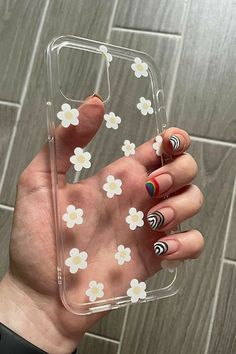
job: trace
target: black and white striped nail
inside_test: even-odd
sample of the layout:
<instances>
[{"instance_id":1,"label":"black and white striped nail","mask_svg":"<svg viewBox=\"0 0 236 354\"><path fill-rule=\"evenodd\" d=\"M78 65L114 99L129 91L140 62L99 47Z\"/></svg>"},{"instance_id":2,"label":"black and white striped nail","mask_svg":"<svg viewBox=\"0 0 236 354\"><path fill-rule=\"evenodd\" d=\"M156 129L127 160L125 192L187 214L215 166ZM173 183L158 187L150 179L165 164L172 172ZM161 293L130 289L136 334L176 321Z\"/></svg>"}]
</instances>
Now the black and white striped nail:
<instances>
[{"instance_id":1,"label":"black and white striped nail","mask_svg":"<svg viewBox=\"0 0 236 354\"><path fill-rule=\"evenodd\" d=\"M157 256L166 254L167 255L174 253L178 251L180 247L180 242L179 244L178 240L170 239L165 239L165 241L160 241L160 239L153 245L154 251Z\"/></svg>"},{"instance_id":2,"label":"black and white striped nail","mask_svg":"<svg viewBox=\"0 0 236 354\"><path fill-rule=\"evenodd\" d=\"M165 221L164 215L159 211L157 211L152 213L147 216L147 219L152 229L154 230L158 229L162 227Z\"/></svg>"},{"instance_id":3,"label":"black and white striped nail","mask_svg":"<svg viewBox=\"0 0 236 354\"><path fill-rule=\"evenodd\" d=\"M154 243L154 251L156 255L158 255L165 254L168 250L168 244L165 242L157 241L159 242Z\"/></svg>"},{"instance_id":4,"label":"black and white striped nail","mask_svg":"<svg viewBox=\"0 0 236 354\"><path fill-rule=\"evenodd\" d=\"M169 140L172 146L173 151L178 151L180 147L180 144L181 142L179 137L175 135L174 135L172 136L171 136Z\"/></svg>"}]
</instances>

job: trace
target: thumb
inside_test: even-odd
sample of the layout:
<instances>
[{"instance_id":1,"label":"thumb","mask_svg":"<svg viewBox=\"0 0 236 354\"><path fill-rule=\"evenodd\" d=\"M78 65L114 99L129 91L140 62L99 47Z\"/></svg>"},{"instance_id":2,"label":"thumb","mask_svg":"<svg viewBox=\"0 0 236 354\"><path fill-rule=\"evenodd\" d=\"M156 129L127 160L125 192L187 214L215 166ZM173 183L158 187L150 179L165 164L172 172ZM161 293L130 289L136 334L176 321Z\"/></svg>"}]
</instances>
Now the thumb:
<instances>
[{"instance_id":1,"label":"thumb","mask_svg":"<svg viewBox=\"0 0 236 354\"><path fill-rule=\"evenodd\" d=\"M85 100L85 102L80 106L79 113L79 124L76 126L71 125L67 128L60 125L56 128L55 133L56 160L57 172L64 175L71 166L70 157L76 147L83 147L87 145L94 136L100 127L103 121L104 110L104 106L101 100L98 96L94 95ZM28 172L49 172L50 168L49 161L49 149L47 143L35 157L27 168Z\"/></svg>"}]
</instances>

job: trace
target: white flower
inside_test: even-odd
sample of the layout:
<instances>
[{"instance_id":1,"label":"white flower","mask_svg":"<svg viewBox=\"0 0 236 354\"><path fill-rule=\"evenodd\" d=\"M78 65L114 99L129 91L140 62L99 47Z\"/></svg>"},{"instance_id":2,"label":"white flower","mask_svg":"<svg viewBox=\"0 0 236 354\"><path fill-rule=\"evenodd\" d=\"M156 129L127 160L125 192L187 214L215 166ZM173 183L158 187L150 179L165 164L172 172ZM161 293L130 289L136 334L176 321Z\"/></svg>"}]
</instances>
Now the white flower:
<instances>
[{"instance_id":1,"label":"white flower","mask_svg":"<svg viewBox=\"0 0 236 354\"><path fill-rule=\"evenodd\" d=\"M122 192L121 185L122 187L122 181L119 179L115 179L115 177L111 175L109 175L106 180L108 182L103 185L103 190L107 192L107 197L109 198L111 198L115 195L120 195Z\"/></svg>"},{"instance_id":2,"label":"white flower","mask_svg":"<svg viewBox=\"0 0 236 354\"><path fill-rule=\"evenodd\" d=\"M89 298L90 301L95 301L97 297L98 298L102 298L104 295L103 288L104 290L104 285L102 283L98 283L94 280L89 283L89 289L86 290L86 294Z\"/></svg>"},{"instance_id":3,"label":"white flower","mask_svg":"<svg viewBox=\"0 0 236 354\"><path fill-rule=\"evenodd\" d=\"M127 295L131 297L131 302L134 303L138 302L139 299L145 299L146 297L146 293L145 288L146 290L146 286L145 282L138 282L138 280L136 279L132 279L130 283L131 288L128 289L127 294Z\"/></svg>"},{"instance_id":4,"label":"white flower","mask_svg":"<svg viewBox=\"0 0 236 354\"><path fill-rule=\"evenodd\" d=\"M155 141L152 146L153 146L153 148L155 151L157 156L161 156L161 147L163 139L159 134L157 137L156 135Z\"/></svg>"},{"instance_id":5,"label":"white flower","mask_svg":"<svg viewBox=\"0 0 236 354\"><path fill-rule=\"evenodd\" d=\"M144 215L142 211L137 211L136 208L133 207L129 209L129 214L126 218L126 222L129 224L129 228L132 230L134 230L138 227L142 227L144 224L144 223L143 219Z\"/></svg>"},{"instance_id":6,"label":"white flower","mask_svg":"<svg viewBox=\"0 0 236 354\"><path fill-rule=\"evenodd\" d=\"M125 156L127 157L131 155L134 155L135 153L135 144L130 142L129 140L125 140L124 143L124 145L122 147L122 151L123 151Z\"/></svg>"},{"instance_id":7,"label":"white flower","mask_svg":"<svg viewBox=\"0 0 236 354\"><path fill-rule=\"evenodd\" d=\"M109 51L108 50L106 46L102 45L99 47L99 48L102 53L105 57L107 61L108 66L109 68L110 62L111 62L113 58L111 54L107 52Z\"/></svg>"},{"instance_id":8,"label":"white flower","mask_svg":"<svg viewBox=\"0 0 236 354\"><path fill-rule=\"evenodd\" d=\"M76 154L70 157L70 161L73 165L74 163L74 169L77 171L81 171L83 167L87 169L91 167L91 161L90 163L91 155L89 152L83 152L83 149L78 147L74 149L74 152Z\"/></svg>"},{"instance_id":9,"label":"white flower","mask_svg":"<svg viewBox=\"0 0 236 354\"><path fill-rule=\"evenodd\" d=\"M119 265L123 265L125 262L129 262L131 259L130 252L131 254L131 249L127 247L126 249L124 246L125 245L119 245L115 254L115 258L118 262Z\"/></svg>"},{"instance_id":10,"label":"white flower","mask_svg":"<svg viewBox=\"0 0 236 354\"><path fill-rule=\"evenodd\" d=\"M62 126L66 128L70 126L70 125L74 125L75 126L79 124L79 118L78 120L79 112L77 109L71 109L71 107L69 104L65 103L61 106L62 111L61 111L57 113L58 120L59 118L62 122L61 121Z\"/></svg>"},{"instance_id":11,"label":"white flower","mask_svg":"<svg viewBox=\"0 0 236 354\"><path fill-rule=\"evenodd\" d=\"M151 102L150 100L146 100L143 96L142 98L141 96L140 101L137 105L137 108L140 110L142 115L146 116L148 114L153 114L154 111L152 107L151 106Z\"/></svg>"},{"instance_id":12,"label":"white flower","mask_svg":"<svg viewBox=\"0 0 236 354\"><path fill-rule=\"evenodd\" d=\"M77 269L86 269L87 267L87 263L86 258L87 260L88 254L84 251L80 252L79 249L75 248L72 248L70 252L70 257L65 260L65 265L69 267L70 269L69 268L70 273L75 273L79 270Z\"/></svg>"},{"instance_id":13,"label":"white flower","mask_svg":"<svg viewBox=\"0 0 236 354\"><path fill-rule=\"evenodd\" d=\"M63 220L67 223L67 227L69 228L73 228L77 223L78 225L83 223L83 210L79 208L80 209L76 209L74 205L69 205L67 208L67 214L66 212L63 216Z\"/></svg>"},{"instance_id":14,"label":"white flower","mask_svg":"<svg viewBox=\"0 0 236 354\"><path fill-rule=\"evenodd\" d=\"M136 77L138 78L142 77L140 76L147 77L148 75L148 71L147 73L148 67L149 66L138 57L137 56L134 60L134 62L131 66L132 70L133 70Z\"/></svg>"},{"instance_id":15,"label":"white flower","mask_svg":"<svg viewBox=\"0 0 236 354\"><path fill-rule=\"evenodd\" d=\"M182 262L183 264L183 261L175 260L164 260L161 262L161 266L163 269L167 269L170 272L174 272L177 266L178 267Z\"/></svg>"},{"instance_id":16,"label":"white flower","mask_svg":"<svg viewBox=\"0 0 236 354\"><path fill-rule=\"evenodd\" d=\"M110 112L109 114L105 114L104 117L104 118L106 122L106 127L109 128L118 129L118 124L122 123L121 122L121 118L120 117L115 115L114 112Z\"/></svg>"}]
</instances>

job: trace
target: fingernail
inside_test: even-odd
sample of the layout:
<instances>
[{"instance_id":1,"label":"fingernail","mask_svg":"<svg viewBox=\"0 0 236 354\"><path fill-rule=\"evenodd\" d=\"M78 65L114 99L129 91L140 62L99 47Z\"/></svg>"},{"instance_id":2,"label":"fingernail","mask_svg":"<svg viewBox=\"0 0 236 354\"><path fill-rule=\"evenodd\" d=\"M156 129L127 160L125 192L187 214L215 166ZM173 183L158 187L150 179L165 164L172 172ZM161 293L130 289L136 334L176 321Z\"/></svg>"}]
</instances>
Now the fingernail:
<instances>
[{"instance_id":1,"label":"fingernail","mask_svg":"<svg viewBox=\"0 0 236 354\"><path fill-rule=\"evenodd\" d=\"M181 136L176 134L177 135L172 135L169 139L171 146L173 151L178 151L182 149L181 146Z\"/></svg>"},{"instance_id":2,"label":"fingernail","mask_svg":"<svg viewBox=\"0 0 236 354\"><path fill-rule=\"evenodd\" d=\"M171 254L175 252L179 249L179 242L175 240L170 240L160 241L160 240L155 243L154 244L153 246L155 254L159 256L159 255L163 255L163 254L167 255Z\"/></svg>"},{"instance_id":3,"label":"fingernail","mask_svg":"<svg viewBox=\"0 0 236 354\"><path fill-rule=\"evenodd\" d=\"M155 230L159 229L169 223L174 219L174 211L173 209L168 207L169 208L163 208L159 210L155 211L147 216L147 220L152 229Z\"/></svg>"},{"instance_id":4,"label":"fingernail","mask_svg":"<svg viewBox=\"0 0 236 354\"><path fill-rule=\"evenodd\" d=\"M102 96L99 95L95 93L90 97L96 97L100 99L102 102L103 100Z\"/></svg>"},{"instance_id":5,"label":"fingernail","mask_svg":"<svg viewBox=\"0 0 236 354\"><path fill-rule=\"evenodd\" d=\"M151 197L156 197L159 195L163 194L163 193L168 191L172 186L173 185L173 181L171 175L167 174L163 174L159 176L152 178L146 182L145 186L148 192Z\"/></svg>"}]
</instances>

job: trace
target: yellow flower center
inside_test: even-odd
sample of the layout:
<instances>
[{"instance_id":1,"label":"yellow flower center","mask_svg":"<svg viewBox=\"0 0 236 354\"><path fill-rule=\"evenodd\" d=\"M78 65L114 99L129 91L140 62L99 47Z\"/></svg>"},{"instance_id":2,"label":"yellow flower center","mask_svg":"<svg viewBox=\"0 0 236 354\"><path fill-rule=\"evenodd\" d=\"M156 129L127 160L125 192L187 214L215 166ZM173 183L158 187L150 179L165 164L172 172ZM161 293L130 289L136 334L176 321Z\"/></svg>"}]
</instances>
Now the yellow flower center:
<instances>
[{"instance_id":1,"label":"yellow flower center","mask_svg":"<svg viewBox=\"0 0 236 354\"><path fill-rule=\"evenodd\" d=\"M71 212L69 215L69 216L71 220L75 220L77 217L77 216L76 212Z\"/></svg>"},{"instance_id":2,"label":"yellow flower center","mask_svg":"<svg viewBox=\"0 0 236 354\"><path fill-rule=\"evenodd\" d=\"M112 124L116 123L116 119L113 115L111 118L110 116L110 121Z\"/></svg>"},{"instance_id":3,"label":"yellow flower center","mask_svg":"<svg viewBox=\"0 0 236 354\"><path fill-rule=\"evenodd\" d=\"M143 65L141 64L143 63L140 63L136 65L137 70L139 71L143 71L144 69Z\"/></svg>"},{"instance_id":4,"label":"yellow flower center","mask_svg":"<svg viewBox=\"0 0 236 354\"><path fill-rule=\"evenodd\" d=\"M98 294L99 290L97 287L93 287L95 288L92 288L92 292L94 295Z\"/></svg>"},{"instance_id":5,"label":"yellow flower center","mask_svg":"<svg viewBox=\"0 0 236 354\"><path fill-rule=\"evenodd\" d=\"M81 257L79 256L77 256L73 258L73 263L77 265L80 264L81 260Z\"/></svg>"},{"instance_id":6,"label":"yellow flower center","mask_svg":"<svg viewBox=\"0 0 236 354\"><path fill-rule=\"evenodd\" d=\"M133 292L135 295L139 295L141 291L141 288L138 286L137 286L133 288Z\"/></svg>"},{"instance_id":7,"label":"yellow flower center","mask_svg":"<svg viewBox=\"0 0 236 354\"><path fill-rule=\"evenodd\" d=\"M143 107L144 109L148 109L149 108L149 104L147 103L143 103Z\"/></svg>"},{"instance_id":8,"label":"yellow flower center","mask_svg":"<svg viewBox=\"0 0 236 354\"><path fill-rule=\"evenodd\" d=\"M64 114L66 119L70 119L74 116L73 115L69 110L68 112L64 112L66 113Z\"/></svg>"},{"instance_id":9,"label":"yellow flower center","mask_svg":"<svg viewBox=\"0 0 236 354\"><path fill-rule=\"evenodd\" d=\"M126 257L126 252L123 250L124 251L120 252L120 256L123 258Z\"/></svg>"},{"instance_id":10,"label":"yellow flower center","mask_svg":"<svg viewBox=\"0 0 236 354\"><path fill-rule=\"evenodd\" d=\"M82 155L81 155L77 157L78 162L80 163L84 163L85 161L85 157Z\"/></svg>"},{"instance_id":11,"label":"yellow flower center","mask_svg":"<svg viewBox=\"0 0 236 354\"><path fill-rule=\"evenodd\" d=\"M111 190L115 190L116 188L116 184L117 183L114 182L110 183L110 188Z\"/></svg>"},{"instance_id":12,"label":"yellow flower center","mask_svg":"<svg viewBox=\"0 0 236 354\"><path fill-rule=\"evenodd\" d=\"M126 146L127 150L131 150L131 146L129 145Z\"/></svg>"},{"instance_id":13,"label":"yellow flower center","mask_svg":"<svg viewBox=\"0 0 236 354\"><path fill-rule=\"evenodd\" d=\"M138 215L132 215L131 219L132 219L133 222L137 222L138 220Z\"/></svg>"}]
</instances>

